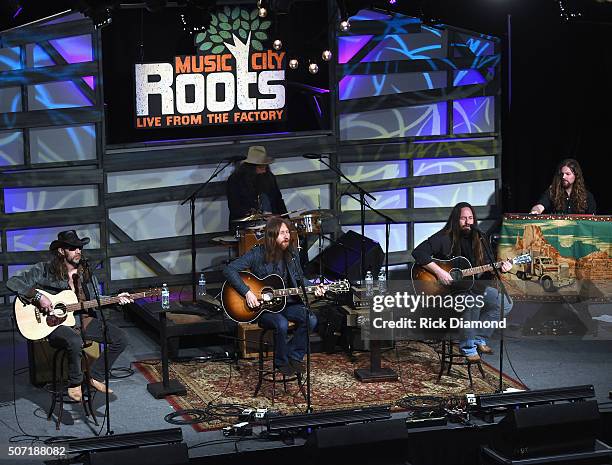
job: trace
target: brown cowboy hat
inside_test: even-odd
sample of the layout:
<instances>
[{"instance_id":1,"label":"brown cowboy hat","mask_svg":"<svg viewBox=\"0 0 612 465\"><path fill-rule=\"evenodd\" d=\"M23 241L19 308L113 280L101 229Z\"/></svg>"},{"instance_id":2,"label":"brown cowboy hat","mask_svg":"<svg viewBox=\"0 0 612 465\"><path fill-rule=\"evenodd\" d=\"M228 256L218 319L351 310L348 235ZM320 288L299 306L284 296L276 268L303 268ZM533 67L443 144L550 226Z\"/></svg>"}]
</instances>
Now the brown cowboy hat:
<instances>
[{"instance_id":1,"label":"brown cowboy hat","mask_svg":"<svg viewBox=\"0 0 612 465\"><path fill-rule=\"evenodd\" d=\"M75 230L69 230L65 231L58 232L58 238L51 243L48 250L54 250L61 247L63 248L76 247L81 249L90 242L90 238L88 237L79 238Z\"/></svg>"},{"instance_id":2,"label":"brown cowboy hat","mask_svg":"<svg viewBox=\"0 0 612 465\"><path fill-rule=\"evenodd\" d=\"M273 158L267 156L267 152L265 146L249 146L247 157L243 162L257 165L267 165L273 163Z\"/></svg>"}]
</instances>

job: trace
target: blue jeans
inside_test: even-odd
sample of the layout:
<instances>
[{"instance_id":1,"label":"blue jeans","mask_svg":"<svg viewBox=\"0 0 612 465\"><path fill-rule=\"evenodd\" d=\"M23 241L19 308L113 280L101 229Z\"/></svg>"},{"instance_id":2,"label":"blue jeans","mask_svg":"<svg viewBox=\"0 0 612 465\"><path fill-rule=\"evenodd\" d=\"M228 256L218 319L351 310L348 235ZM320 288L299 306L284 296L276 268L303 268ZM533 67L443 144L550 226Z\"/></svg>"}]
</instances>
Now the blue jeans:
<instances>
[{"instance_id":1,"label":"blue jeans","mask_svg":"<svg viewBox=\"0 0 612 465\"><path fill-rule=\"evenodd\" d=\"M463 321L497 321L499 318L499 314L502 298L498 290L492 287L486 287L483 297L484 304L481 309L476 305L463 311ZM494 328L466 328L461 330L460 343L460 348L463 354L467 356L477 354L477 345L485 345L488 338L494 333ZM506 297L504 300L504 317L510 312L513 306L513 302Z\"/></svg>"},{"instance_id":2,"label":"blue jeans","mask_svg":"<svg viewBox=\"0 0 612 465\"><path fill-rule=\"evenodd\" d=\"M259 324L264 328L274 330L275 343L274 352L274 361L277 366L283 366L288 364L290 359L301 361L305 355L307 347L306 310L302 304L298 303L288 304L283 311L276 313L264 312L260 317ZM292 338L287 342L288 322L293 321L296 325ZM315 315L310 314L309 325L311 331L316 327L317 319Z\"/></svg>"}]
</instances>

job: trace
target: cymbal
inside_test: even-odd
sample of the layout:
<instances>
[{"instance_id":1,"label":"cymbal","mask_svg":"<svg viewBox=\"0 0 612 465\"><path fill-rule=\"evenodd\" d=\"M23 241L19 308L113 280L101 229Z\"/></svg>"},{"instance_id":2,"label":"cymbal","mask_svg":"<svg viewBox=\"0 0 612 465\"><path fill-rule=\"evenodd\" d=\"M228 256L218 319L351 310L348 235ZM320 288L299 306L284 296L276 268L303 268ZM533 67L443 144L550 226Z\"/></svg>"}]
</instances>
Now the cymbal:
<instances>
[{"instance_id":1,"label":"cymbal","mask_svg":"<svg viewBox=\"0 0 612 465\"><path fill-rule=\"evenodd\" d=\"M256 213L246 217L234 220L232 221L235 222L248 222L266 220L272 215L268 214Z\"/></svg>"},{"instance_id":2,"label":"cymbal","mask_svg":"<svg viewBox=\"0 0 612 465\"><path fill-rule=\"evenodd\" d=\"M306 211L300 214L299 217L303 217L307 216L318 217L322 219L330 218L334 217L334 215L332 211L328 209L320 209L322 210L315 209L317 210L312 210Z\"/></svg>"},{"instance_id":3,"label":"cymbal","mask_svg":"<svg viewBox=\"0 0 612 465\"><path fill-rule=\"evenodd\" d=\"M227 235L228 236L221 236L212 238L211 241L217 244L228 246L237 246L238 244L238 240L235 236L231 236Z\"/></svg>"}]
</instances>

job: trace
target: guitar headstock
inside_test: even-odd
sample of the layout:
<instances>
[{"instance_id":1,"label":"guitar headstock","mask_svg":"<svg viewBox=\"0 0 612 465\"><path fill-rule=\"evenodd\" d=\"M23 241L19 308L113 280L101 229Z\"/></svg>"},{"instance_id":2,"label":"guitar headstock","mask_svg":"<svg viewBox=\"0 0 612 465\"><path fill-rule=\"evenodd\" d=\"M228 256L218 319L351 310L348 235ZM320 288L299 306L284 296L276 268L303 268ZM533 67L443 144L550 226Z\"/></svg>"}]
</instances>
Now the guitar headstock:
<instances>
[{"instance_id":1,"label":"guitar headstock","mask_svg":"<svg viewBox=\"0 0 612 465\"><path fill-rule=\"evenodd\" d=\"M517 256L512 259L512 263L515 264L526 264L531 263L532 259L531 255L529 253L525 253Z\"/></svg>"},{"instance_id":2,"label":"guitar headstock","mask_svg":"<svg viewBox=\"0 0 612 465\"><path fill-rule=\"evenodd\" d=\"M350 291L350 283L348 280L344 279L344 280L337 281L326 285L327 290L333 292L339 293L348 292Z\"/></svg>"}]
</instances>

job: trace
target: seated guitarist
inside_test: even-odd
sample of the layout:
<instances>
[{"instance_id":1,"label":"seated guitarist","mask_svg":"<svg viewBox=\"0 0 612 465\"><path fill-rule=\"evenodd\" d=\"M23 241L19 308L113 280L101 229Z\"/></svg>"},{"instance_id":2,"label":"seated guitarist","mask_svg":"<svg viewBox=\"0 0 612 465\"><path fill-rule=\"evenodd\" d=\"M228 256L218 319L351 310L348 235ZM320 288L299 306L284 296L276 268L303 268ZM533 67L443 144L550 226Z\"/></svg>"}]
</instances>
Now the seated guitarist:
<instances>
[{"instance_id":1,"label":"seated guitarist","mask_svg":"<svg viewBox=\"0 0 612 465\"><path fill-rule=\"evenodd\" d=\"M287 287L300 287L300 282L303 278L298 254L291 245L290 224L287 220L279 217L269 219L266 225L263 246L256 246L241 257L227 265L223 272L228 281L237 292L245 298L248 307L255 308L259 306L260 302L254 293L240 277L239 272L249 269L256 276L261 279L271 274L277 274L281 276ZM306 309L298 297L288 297L286 307L279 313L263 312L259 317L259 323L262 327L274 330L276 344L274 357L276 366L284 375L288 376L305 371L305 365L302 360L306 352L307 344ZM297 325L291 341L287 342L288 321L293 321ZM310 313L309 320L310 331L316 326L316 317ZM322 296L324 292L322 288L317 288L314 295ZM304 286L310 285L306 280Z\"/></svg>"},{"instance_id":2,"label":"seated guitarist","mask_svg":"<svg viewBox=\"0 0 612 465\"><path fill-rule=\"evenodd\" d=\"M440 282L446 285L450 285L452 281L451 275L431 259L433 258L444 260L459 256L467 258L473 266L478 266L486 263L481 241L477 233L471 229L471 225L477 224L477 219L475 211L469 203L462 202L455 205L445 226L439 231L417 246L412 253L416 263L435 275ZM464 311L462 317L464 321L493 321L498 319L501 302L501 297L497 289L486 285L484 280L493 278L489 273L484 273L476 278L482 281L480 285L477 280L475 285L469 292L483 294L484 307L480 308L475 306ZM479 353L490 354L494 351L487 344L487 339L494 333L492 328L475 329L471 328L461 329L460 349L469 361L476 362L480 360ZM506 260L501 267L501 272L508 272L512 267L512 263ZM504 315L508 314L512 308L513 302L505 300Z\"/></svg>"},{"instance_id":3,"label":"seated guitarist","mask_svg":"<svg viewBox=\"0 0 612 465\"><path fill-rule=\"evenodd\" d=\"M47 291L54 294L71 289L77 296L79 301L94 299L95 295L88 274L81 263L83 247L91 241L88 237L79 238L75 230L59 232L57 240L52 241L49 248L53 256L50 261L37 263L26 271L9 279L6 284L9 289L17 294L18 298L26 303L35 305L43 312L49 312L54 309L51 301L36 289ZM103 342L104 338L101 320L96 318L94 310L89 310L87 315L82 318L82 328L59 325L47 338L51 346L57 348L66 348L68 355L68 395L72 400L82 401L81 385L83 381L80 358L84 339ZM123 330L107 322L108 354L108 363L109 369L127 345L127 339ZM102 392L106 392L104 362L103 353L91 367L91 386ZM121 305L132 302L127 293L123 293L119 295ZM98 286L97 278L91 275L94 285Z\"/></svg>"}]
</instances>

